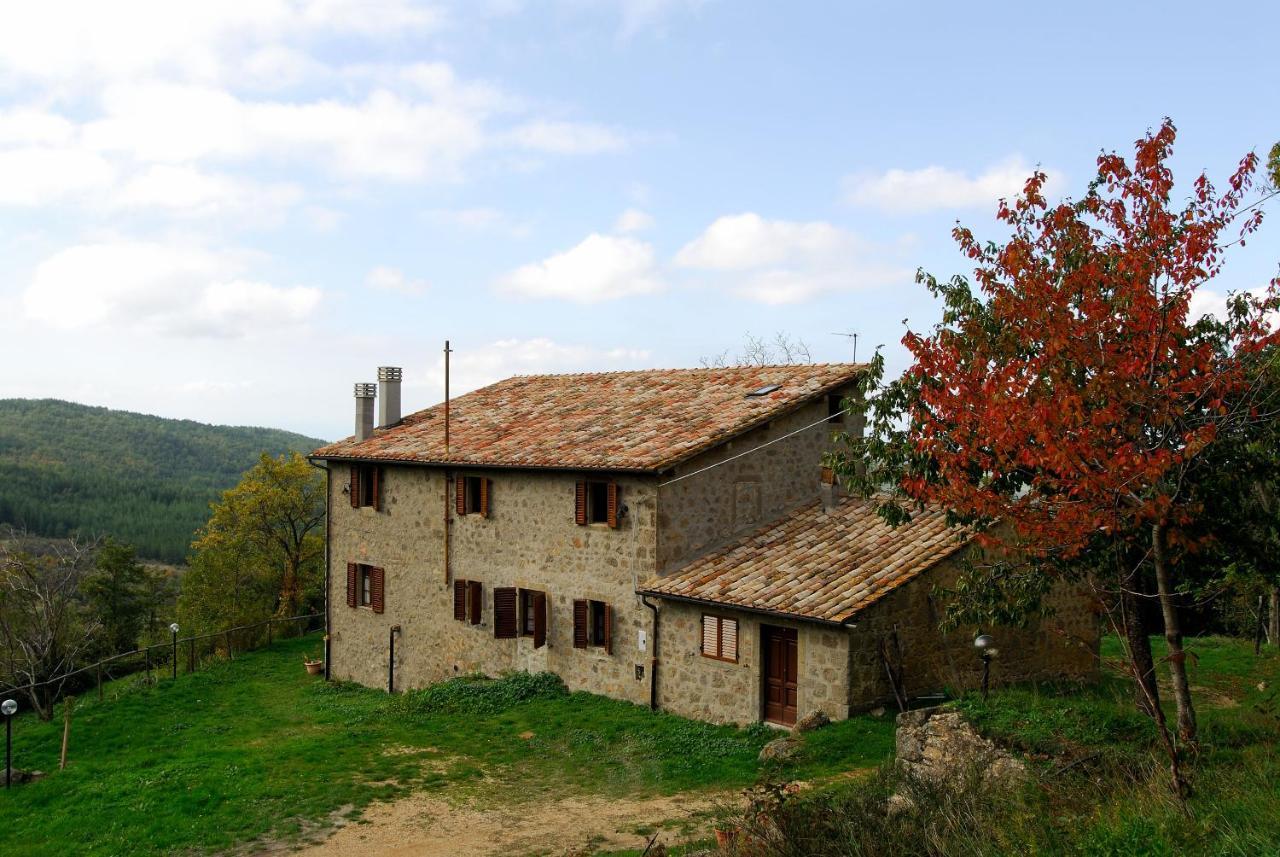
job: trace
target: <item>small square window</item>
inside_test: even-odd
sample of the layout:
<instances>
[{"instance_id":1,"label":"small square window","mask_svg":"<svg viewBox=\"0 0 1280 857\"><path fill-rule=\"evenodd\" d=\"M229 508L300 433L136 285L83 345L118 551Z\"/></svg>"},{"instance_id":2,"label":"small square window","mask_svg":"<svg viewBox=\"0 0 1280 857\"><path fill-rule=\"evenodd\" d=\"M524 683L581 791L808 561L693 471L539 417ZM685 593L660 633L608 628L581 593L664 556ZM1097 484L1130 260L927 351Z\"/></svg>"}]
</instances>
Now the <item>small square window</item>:
<instances>
[{"instance_id":1,"label":"small square window","mask_svg":"<svg viewBox=\"0 0 1280 857\"><path fill-rule=\"evenodd\" d=\"M608 483L600 481L587 481L587 523L608 523Z\"/></svg>"},{"instance_id":2,"label":"small square window","mask_svg":"<svg viewBox=\"0 0 1280 857\"><path fill-rule=\"evenodd\" d=\"M737 641L738 633L738 621L733 619L704 614L702 618L702 645L701 650L704 657L736 663L738 659Z\"/></svg>"},{"instance_id":3,"label":"small square window","mask_svg":"<svg viewBox=\"0 0 1280 857\"><path fill-rule=\"evenodd\" d=\"M828 422L835 423L843 422L845 411L843 404L843 396L839 394L830 394L827 396L828 418Z\"/></svg>"},{"instance_id":4,"label":"small square window","mask_svg":"<svg viewBox=\"0 0 1280 857\"><path fill-rule=\"evenodd\" d=\"M589 626L589 644L593 646L605 646L608 635L607 624L607 607L605 603L600 601L589 601L589 608L590 621Z\"/></svg>"},{"instance_id":5,"label":"small square window","mask_svg":"<svg viewBox=\"0 0 1280 857\"><path fill-rule=\"evenodd\" d=\"M480 514L484 511L482 508L482 477L473 477L469 476L465 478L464 494L465 500L465 514Z\"/></svg>"}]
</instances>

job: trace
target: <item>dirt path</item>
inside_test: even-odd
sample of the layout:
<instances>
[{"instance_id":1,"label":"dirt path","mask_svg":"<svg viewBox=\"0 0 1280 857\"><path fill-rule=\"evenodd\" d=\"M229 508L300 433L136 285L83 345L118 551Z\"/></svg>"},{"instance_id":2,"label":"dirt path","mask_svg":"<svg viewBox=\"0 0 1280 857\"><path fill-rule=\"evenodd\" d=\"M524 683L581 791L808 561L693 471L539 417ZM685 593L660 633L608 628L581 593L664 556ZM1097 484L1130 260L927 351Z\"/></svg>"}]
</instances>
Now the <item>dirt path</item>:
<instances>
[{"instance_id":1,"label":"dirt path","mask_svg":"<svg viewBox=\"0 0 1280 857\"><path fill-rule=\"evenodd\" d=\"M648 837L636 829L655 829L664 823L683 828L683 833L660 836L667 843L710 834L709 814L717 804L734 801L735 793L705 793L637 800L580 797L524 802L501 808L476 805L454 805L437 797L419 792L390 803L370 806L359 821L342 826L324 841L292 853L306 857L448 857L480 857L484 855L582 855L605 851L644 847Z\"/></svg>"}]
</instances>

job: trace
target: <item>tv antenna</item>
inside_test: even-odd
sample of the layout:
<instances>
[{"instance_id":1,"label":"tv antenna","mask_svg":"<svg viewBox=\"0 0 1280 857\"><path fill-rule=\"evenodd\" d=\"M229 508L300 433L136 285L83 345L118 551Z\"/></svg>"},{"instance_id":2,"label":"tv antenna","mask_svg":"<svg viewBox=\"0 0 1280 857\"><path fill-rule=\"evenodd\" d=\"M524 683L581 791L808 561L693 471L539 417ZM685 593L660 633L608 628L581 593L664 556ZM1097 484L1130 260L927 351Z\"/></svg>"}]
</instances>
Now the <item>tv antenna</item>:
<instances>
[{"instance_id":1,"label":"tv antenna","mask_svg":"<svg viewBox=\"0 0 1280 857\"><path fill-rule=\"evenodd\" d=\"M851 333L832 333L831 335L839 336L852 339L853 349L853 362L857 363L857 348L859 335L856 331Z\"/></svg>"}]
</instances>

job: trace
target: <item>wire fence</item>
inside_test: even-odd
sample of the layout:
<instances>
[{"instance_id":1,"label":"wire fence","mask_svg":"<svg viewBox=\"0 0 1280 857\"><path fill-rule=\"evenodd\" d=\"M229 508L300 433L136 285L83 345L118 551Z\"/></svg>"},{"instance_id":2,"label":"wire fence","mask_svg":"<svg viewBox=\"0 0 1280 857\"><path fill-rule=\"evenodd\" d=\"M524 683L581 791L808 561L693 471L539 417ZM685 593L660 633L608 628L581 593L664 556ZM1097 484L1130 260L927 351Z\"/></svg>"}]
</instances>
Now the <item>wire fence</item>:
<instances>
[{"instance_id":1,"label":"wire fence","mask_svg":"<svg viewBox=\"0 0 1280 857\"><path fill-rule=\"evenodd\" d=\"M323 627L323 612L289 617L275 618L204 634L180 637L175 633L169 641L153 644L117 654L53 678L24 685L11 685L0 688L0 695L8 696L16 694L38 695L46 710L65 696L82 693L94 686L99 699L103 699L103 686L105 682L146 671L148 682L154 681L157 675L168 675L174 678L180 673L194 673L207 660L234 659L234 655L271 645L274 639L285 635L301 636Z\"/></svg>"}]
</instances>

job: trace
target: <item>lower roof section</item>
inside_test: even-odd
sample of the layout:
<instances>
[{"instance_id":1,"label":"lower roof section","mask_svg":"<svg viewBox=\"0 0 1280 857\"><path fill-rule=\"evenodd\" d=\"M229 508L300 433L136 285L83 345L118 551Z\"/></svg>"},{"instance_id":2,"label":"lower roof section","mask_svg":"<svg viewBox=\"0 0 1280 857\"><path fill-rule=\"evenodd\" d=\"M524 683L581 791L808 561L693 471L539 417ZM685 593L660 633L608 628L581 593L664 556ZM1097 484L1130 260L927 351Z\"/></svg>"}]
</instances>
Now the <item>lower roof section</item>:
<instances>
[{"instance_id":1,"label":"lower roof section","mask_svg":"<svg viewBox=\"0 0 1280 857\"><path fill-rule=\"evenodd\" d=\"M817 500L746 538L696 560L671 575L646 581L639 590L642 594L843 625L885 595L912 580L961 548L972 538L970 532L948 525L944 511L932 509L914 513L910 522L894 528L876 514L873 501L845 497L829 511Z\"/></svg>"}]
</instances>

